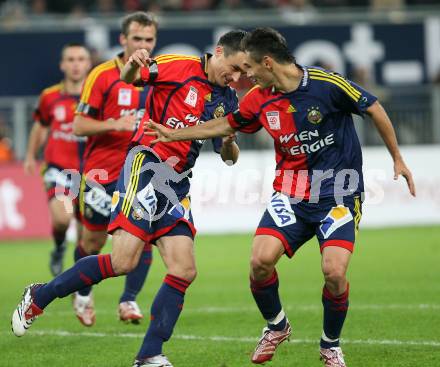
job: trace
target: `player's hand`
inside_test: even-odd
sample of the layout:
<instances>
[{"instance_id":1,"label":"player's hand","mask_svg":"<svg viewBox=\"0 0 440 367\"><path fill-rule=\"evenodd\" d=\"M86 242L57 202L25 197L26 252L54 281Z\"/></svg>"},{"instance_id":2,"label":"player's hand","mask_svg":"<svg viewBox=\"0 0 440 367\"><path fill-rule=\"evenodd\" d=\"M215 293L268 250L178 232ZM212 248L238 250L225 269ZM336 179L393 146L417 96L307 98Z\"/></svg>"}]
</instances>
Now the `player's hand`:
<instances>
[{"instance_id":1,"label":"player's hand","mask_svg":"<svg viewBox=\"0 0 440 367\"><path fill-rule=\"evenodd\" d=\"M153 144L160 142L168 142L175 141L172 139L172 135L174 131L173 129L166 128L166 127L160 124L156 123L150 119L149 121L145 121L143 127L144 131L144 135L157 137L156 138L156 139L150 142Z\"/></svg>"},{"instance_id":2,"label":"player's hand","mask_svg":"<svg viewBox=\"0 0 440 367\"><path fill-rule=\"evenodd\" d=\"M135 65L139 67L148 66L151 62L151 60L149 52L145 49L138 49L129 57L128 61L131 65Z\"/></svg>"},{"instance_id":3,"label":"player's hand","mask_svg":"<svg viewBox=\"0 0 440 367\"><path fill-rule=\"evenodd\" d=\"M399 175L401 175L406 179L409 190L412 196L416 197L416 190L411 171L409 170L403 160L400 159L395 161L394 166L394 180L398 179Z\"/></svg>"},{"instance_id":4,"label":"player's hand","mask_svg":"<svg viewBox=\"0 0 440 367\"><path fill-rule=\"evenodd\" d=\"M34 174L36 170L36 160L32 157L26 157L23 165L25 174L30 175Z\"/></svg>"},{"instance_id":5,"label":"player's hand","mask_svg":"<svg viewBox=\"0 0 440 367\"><path fill-rule=\"evenodd\" d=\"M232 145L236 140L236 134L234 133L231 134L225 137L223 137L223 145Z\"/></svg>"},{"instance_id":6,"label":"player's hand","mask_svg":"<svg viewBox=\"0 0 440 367\"><path fill-rule=\"evenodd\" d=\"M111 121L112 126L114 131L134 131L136 124L136 116L132 114L124 116L123 116L116 120Z\"/></svg>"}]
</instances>

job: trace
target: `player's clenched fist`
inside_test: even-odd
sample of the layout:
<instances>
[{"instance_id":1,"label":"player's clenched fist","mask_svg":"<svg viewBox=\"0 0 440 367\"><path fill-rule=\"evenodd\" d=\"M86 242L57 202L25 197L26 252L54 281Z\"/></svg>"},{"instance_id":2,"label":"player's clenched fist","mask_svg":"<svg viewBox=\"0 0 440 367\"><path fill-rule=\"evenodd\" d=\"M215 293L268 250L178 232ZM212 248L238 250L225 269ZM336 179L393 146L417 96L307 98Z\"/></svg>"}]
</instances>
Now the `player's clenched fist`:
<instances>
[{"instance_id":1,"label":"player's clenched fist","mask_svg":"<svg viewBox=\"0 0 440 367\"><path fill-rule=\"evenodd\" d=\"M146 66L150 64L151 60L149 52L145 49L138 49L129 57L128 62L133 65L141 67Z\"/></svg>"}]
</instances>

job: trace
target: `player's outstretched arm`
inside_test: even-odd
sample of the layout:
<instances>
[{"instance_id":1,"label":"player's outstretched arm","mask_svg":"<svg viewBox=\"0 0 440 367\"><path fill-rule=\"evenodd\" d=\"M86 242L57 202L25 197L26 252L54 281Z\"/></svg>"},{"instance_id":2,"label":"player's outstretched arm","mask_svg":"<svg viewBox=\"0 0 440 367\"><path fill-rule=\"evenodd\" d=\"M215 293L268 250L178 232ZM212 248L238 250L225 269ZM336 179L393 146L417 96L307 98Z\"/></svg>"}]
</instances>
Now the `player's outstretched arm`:
<instances>
[{"instance_id":1,"label":"player's outstretched arm","mask_svg":"<svg viewBox=\"0 0 440 367\"><path fill-rule=\"evenodd\" d=\"M76 115L74 120L73 127L73 131L75 135L80 136L91 136L95 135L104 134L113 131L134 131L136 123L136 115L131 115L123 116L116 120L114 119L110 119L103 121L97 120L81 115Z\"/></svg>"},{"instance_id":2,"label":"player's outstretched arm","mask_svg":"<svg viewBox=\"0 0 440 367\"><path fill-rule=\"evenodd\" d=\"M199 125L178 129L170 129L160 124L158 124L151 120L144 122L144 134L157 137L154 141L150 142L153 144L159 142L167 142L188 140L201 139L206 139L223 136L227 136L234 133L235 131L229 124L226 117L214 119Z\"/></svg>"},{"instance_id":3,"label":"player's outstretched arm","mask_svg":"<svg viewBox=\"0 0 440 367\"><path fill-rule=\"evenodd\" d=\"M406 165L400 153L396 136L395 131L389 118L386 112L380 103L377 101L367 109L367 113L372 119L387 148L391 155L394 162L394 179L397 180L399 175L402 175L406 180L411 195L416 196L416 191L415 186L411 172Z\"/></svg>"},{"instance_id":4,"label":"player's outstretched arm","mask_svg":"<svg viewBox=\"0 0 440 367\"><path fill-rule=\"evenodd\" d=\"M127 83L134 83L140 79L140 68L144 66L148 66L151 61L148 50L143 49L137 50L131 55L121 71L120 78Z\"/></svg>"}]
</instances>

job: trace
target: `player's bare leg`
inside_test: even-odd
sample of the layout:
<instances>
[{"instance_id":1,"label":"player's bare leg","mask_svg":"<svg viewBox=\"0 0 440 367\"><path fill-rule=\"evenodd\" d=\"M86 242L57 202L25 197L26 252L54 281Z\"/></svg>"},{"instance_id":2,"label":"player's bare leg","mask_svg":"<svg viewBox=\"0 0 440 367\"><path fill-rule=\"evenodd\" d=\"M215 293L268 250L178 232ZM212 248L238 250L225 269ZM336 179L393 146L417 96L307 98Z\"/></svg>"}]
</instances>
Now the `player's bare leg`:
<instances>
[{"instance_id":1,"label":"player's bare leg","mask_svg":"<svg viewBox=\"0 0 440 367\"><path fill-rule=\"evenodd\" d=\"M52 221L52 230L55 246L50 255L50 270L53 276L59 275L63 269L63 260L66 248L66 233L73 215L73 207L70 200L63 201L59 200L54 196L49 202L49 208Z\"/></svg>"},{"instance_id":2,"label":"player's bare leg","mask_svg":"<svg viewBox=\"0 0 440 367\"><path fill-rule=\"evenodd\" d=\"M291 331L291 327L282 308L278 292L278 279L275 266L285 250L281 241L277 237L266 235L259 235L254 237L251 259L251 270L250 277L252 294L262 315L267 321L267 327L264 328L262 336L258 343L252 356L252 362L258 364L271 360L279 344L290 337Z\"/></svg>"},{"instance_id":3,"label":"player's bare leg","mask_svg":"<svg viewBox=\"0 0 440 367\"><path fill-rule=\"evenodd\" d=\"M349 285L345 275L348 267L351 256L351 252L344 248L332 246L323 248L321 265L325 281L323 290L322 301L324 309L323 326L323 331L320 344L320 351L321 359L326 367L346 367L341 349L339 345L339 339L348 309L349 301L348 303Z\"/></svg>"},{"instance_id":4,"label":"player's bare leg","mask_svg":"<svg viewBox=\"0 0 440 367\"><path fill-rule=\"evenodd\" d=\"M13 314L11 323L13 331L16 336L22 336L30 327L35 319L42 314L44 309L56 298L62 298L67 296L90 285L98 283L104 279L111 277L119 276L127 273L134 269L138 262L141 253L144 246L144 242L138 238L122 230L116 230L113 236L113 247L112 254L87 256L75 263L72 267L61 274L48 283L44 284L32 284L26 288L21 301Z\"/></svg>"},{"instance_id":5,"label":"player's bare leg","mask_svg":"<svg viewBox=\"0 0 440 367\"><path fill-rule=\"evenodd\" d=\"M186 236L170 236L160 238L157 242L157 246L168 272L160 289L155 298L151 307L151 322L140 350L136 358L134 366L172 366L171 364L162 353L162 345L170 338L183 306L185 292L187 288L196 277L196 268L194 256L193 242L191 238Z\"/></svg>"}]
</instances>

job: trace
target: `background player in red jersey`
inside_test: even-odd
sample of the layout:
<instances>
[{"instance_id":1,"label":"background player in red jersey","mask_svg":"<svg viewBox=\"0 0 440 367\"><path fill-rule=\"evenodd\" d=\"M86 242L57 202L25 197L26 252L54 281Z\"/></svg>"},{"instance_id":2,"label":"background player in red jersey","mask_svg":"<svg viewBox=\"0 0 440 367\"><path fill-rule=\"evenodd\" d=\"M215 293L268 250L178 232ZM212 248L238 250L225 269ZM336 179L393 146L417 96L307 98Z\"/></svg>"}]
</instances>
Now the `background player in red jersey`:
<instances>
[{"instance_id":1,"label":"background player in red jersey","mask_svg":"<svg viewBox=\"0 0 440 367\"><path fill-rule=\"evenodd\" d=\"M150 144L151 138L144 135L141 126L137 135L133 139L133 147L128 155L118 180L117 187L113 195L112 221L108 229L112 234L112 254L85 257L48 284L31 285L26 288L22 301L13 314L13 331L15 335L22 336L45 307L57 297L63 297L91 283L95 284L104 279L127 273L135 267L146 241L155 243L165 264L168 273L151 306L151 322L133 367L172 366L168 359L162 354L163 343L169 340L182 309L186 290L194 279L196 275L193 241L195 230L191 213L189 194L189 175L203 143L199 141L170 144ZM180 128L201 123L216 116L223 116L239 107L236 92L227 84L240 78L241 70L238 65L243 54L240 50L240 41L245 36L245 31L230 31L220 38L215 54L196 57L177 55L163 55L156 58L149 67L141 67L140 82L153 84L152 98L148 100L147 107L150 115L165 124ZM150 64L149 54L143 50L138 50L128 63L122 76L131 82L139 71L138 63L145 65ZM235 161L238 155L238 146L229 139L223 146L223 159Z\"/></svg>"},{"instance_id":2,"label":"background player in red jersey","mask_svg":"<svg viewBox=\"0 0 440 367\"><path fill-rule=\"evenodd\" d=\"M48 198L52 224L52 231L55 247L50 256L50 271L55 276L62 272L63 258L66 247L66 232L73 215L72 200L76 198L72 191L72 180L80 169L80 163L84 149L85 139L75 136L72 131L73 120L82 85L91 66L89 51L83 45L71 43L64 46L61 55L60 69L64 74L64 79L58 84L47 88L41 93L38 106L34 113L35 122L30 133L27 152L24 162L24 169L27 174L34 174L36 167L36 157L40 148L45 145L44 156L45 166L43 170L43 178ZM64 170L71 170L73 175L68 175ZM78 235L82 229L78 223ZM69 196L64 195L69 191Z\"/></svg>"},{"instance_id":3,"label":"background player in red jersey","mask_svg":"<svg viewBox=\"0 0 440 367\"><path fill-rule=\"evenodd\" d=\"M278 345L291 335L291 327L283 310L278 292L279 281L275 267L283 253L290 257L306 242L314 236L318 239L322 256L321 265L325 283L322 291L323 317L323 331L320 343L320 357L326 367L345 367L345 361L338 342L347 312L349 288L346 273L353 249L361 214L361 198L363 191L361 148L354 128L352 113L369 115L384 141L394 161L394 179L401 175L406 179L410 193L415 197L415 188L412 176L401 156L392 124L376 97L337 74L322 69L297 65L289 50L285 39L272 28L259 28L247 35L241 43L246 56L242 67L257 84L242 100L239 109L226 117L187 129L173 130L152 122L147 125L157 131L145 134L159 136L152 144L193 139L203 139L230 134L237 130L252 134L263 127L274 140L277 166L277 172L274 182L274 193L257 229L253 244L250 276L252 293L258 307L267 324L252 357L252 363L264 363L272 358Z\"/></svg>"},{"instance_id":4,"label":"background player in red jersey","mask_svg":"<svg viewBox=\"0 0 440 367\"><path fill-rule=\"evenodd\" d=\"M80 212L83 225L83 239L82 246L78 246L75 252L76 261L85 256L99 253L107 238L107 226L110 218L111 198L121 168L137 121L141 119L145 111L145 102L149 89L136 87L121 81L119 77L120 71L130 55L138 49L153 50L157 37L157 22L150 13L138 12L123 18L120 40L124 52L115 58L95 67L88 76L83 89L74 124L75 135L88 136L84 157L83 178L80 191ZM151 245L147 245L137 268L127 276L124 291L120 299L118 311L121 320L137 323L143 316L135 300L145 281L151 261ZM95 314L91 286L79 291L74 298L74 307L78 318L86 327L95 323Z\"/></svg>"}]
</instances>

